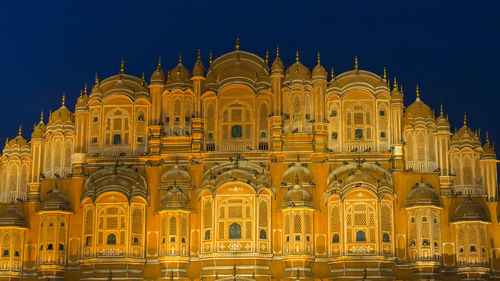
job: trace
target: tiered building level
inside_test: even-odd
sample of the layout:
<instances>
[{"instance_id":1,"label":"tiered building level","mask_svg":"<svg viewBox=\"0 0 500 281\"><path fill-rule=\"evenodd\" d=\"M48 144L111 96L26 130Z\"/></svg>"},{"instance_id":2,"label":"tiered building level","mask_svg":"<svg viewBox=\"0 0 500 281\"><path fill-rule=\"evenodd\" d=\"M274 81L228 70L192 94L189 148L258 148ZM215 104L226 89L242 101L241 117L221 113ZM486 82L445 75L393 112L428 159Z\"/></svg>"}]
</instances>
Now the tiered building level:
<instances>
[{"instance_id":1,"label":"tiered building level","mask_svg":"<svg viewBox=\"0 0 500 281\"><path fill-rule=\"evenodd\" d=\"M0 280L257 280L473 280L500 279L500 242L498 216L497 162L494 148L488 139L483 145L479 134L465 124L453 134L442 109L438 117L417 93L416 101L405 107L403 93L396 81L389 83L387 77L358 69L357 59L354 70L329 78L319 59L312 72L298 60L286 68L278 53L270 68L268 60L240 49L238 43L236 49L213 60L206 71L199 55L191 73L181 62L165 74L160 61L149 82L125 73L123 60L119 74L94 83L92 88L81 93L73 113L65 104L37 123L29 141L20 135L6 142L0 163Z\"/></svg>"}]
</instances>

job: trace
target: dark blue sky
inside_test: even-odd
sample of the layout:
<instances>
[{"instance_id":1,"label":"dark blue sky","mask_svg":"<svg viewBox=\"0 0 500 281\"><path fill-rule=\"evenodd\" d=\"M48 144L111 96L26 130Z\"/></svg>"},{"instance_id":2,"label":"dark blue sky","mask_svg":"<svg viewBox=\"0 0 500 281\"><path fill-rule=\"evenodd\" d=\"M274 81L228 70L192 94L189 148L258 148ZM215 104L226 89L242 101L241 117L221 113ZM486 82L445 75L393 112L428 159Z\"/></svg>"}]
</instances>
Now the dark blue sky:
<instances>
[{"instance_id":1,"label":"dark blue sky","mask_svg":"<svg viewBox=\"0 0 500 281\"><path fill-rule=\"evenodd\" d=\"M121 56L125 58L125 72L139 76L145 70L147 79L155 68L158 56L163 56L164 69L176 66L179 52L183 53L183 63L191 69L199 46L206 63L209 49L217 56L233 50L236 34L240 35L241 49L263 55L270 48L272 62L276 45L280 46L281 56L287 65L293 64L296 49L300 50L301 61L311 69L316 63L316 52L320 51L323 65L328 69L333 65L337 74L353 68L354 55L358 55L360 68L378 73L386 66L391 80L394 75L404 84L406 105L415 100L415 84L420 83L422 99L439 113L439 103L444 103L445 113L449 114L452 129L462 125L464 112L468 112L468 122L473 129L490 130L490 137L500 143L498 116L499 107L500 45L500 4L496 1L398 1L390 4L379 1L284 1L280 4L273 1L119 1L12 1L0 1L0 82L2 86L0 110L0 138L15 137L19 124L23 124L23 136L29 137L33 124L39 120L40 111L53 111L60 106L62 92L67 92L67 103L73 111L76 98L85 82L92 84L95 71L101 78L118 73Z\"/></svg>"}]
</instances>

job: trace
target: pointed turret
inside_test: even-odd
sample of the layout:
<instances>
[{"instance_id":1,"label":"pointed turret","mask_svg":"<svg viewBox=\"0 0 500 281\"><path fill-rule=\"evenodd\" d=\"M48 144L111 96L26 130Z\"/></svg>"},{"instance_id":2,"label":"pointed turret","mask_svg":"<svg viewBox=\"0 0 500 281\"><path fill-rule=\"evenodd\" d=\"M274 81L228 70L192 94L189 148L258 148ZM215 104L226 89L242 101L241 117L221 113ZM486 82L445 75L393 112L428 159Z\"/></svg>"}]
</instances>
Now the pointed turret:
<instances>
[{"instance_id":1,"label":"pointed turret","mask_svg":"<svg viewBox=\"0 0 500 281\"><path fill-rule=\"evenodd\" d=\"M150 84L153 85L164 85L165 83L165 74L161 67L161 57L159 57L157 66L156 70L152 73L150 80Z\"/></svg>"},{"instance_id":2,"label":"pointed turret","mask_svg":"<svg viewBox=\"0 0 500 281\"><path fill-rule=\"evenodd\" d=\"M284 66L282 61L279 56L279 45L276 49L276 57L272 65L271 70L271 76L283 76L284 74Z\"/></svg>"},{"instance_id":3,"label":"pointed turret","mask_svg":"<svg viewBox=\"0 0 500 281\"><path fill-rule=\"evenodd\" d=\"M201 60L201 57L200 48L198 48L197 55L197 59L193 68L193 77L204 77L205 75L205 69L203 64Z\"/></svg>"}]
</instances>

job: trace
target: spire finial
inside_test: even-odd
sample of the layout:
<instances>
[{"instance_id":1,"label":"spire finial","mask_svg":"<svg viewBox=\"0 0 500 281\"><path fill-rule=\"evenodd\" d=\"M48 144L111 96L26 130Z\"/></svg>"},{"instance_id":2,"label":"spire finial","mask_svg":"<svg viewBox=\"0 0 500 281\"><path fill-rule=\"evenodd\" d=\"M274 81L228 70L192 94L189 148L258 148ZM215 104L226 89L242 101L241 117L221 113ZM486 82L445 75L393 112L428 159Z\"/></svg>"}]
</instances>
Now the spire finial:
<instances>
[{"instance_id":1,"label":"spire finial","mask_svg":"<svg viewBox=\"0 0 500 281\"><path fill-rule=\"evenodd\" d=\"M83 90L80 90L80 98L84 97L83 96Z\"/></svg>"},{"instance_id":2,"label":"spire finial","mask_svg":"<svg viewBox=\"0 0 500 281\"><path fill-rule=\"evenodd\" d=\"M235 49L236 47L236 51L239 51L240 47L240 42L239 35L237 35Z\"/></svg>"},{"instance_id":3,"label":"spire finial","mask_svg":"<svg viewBox=\"0 0 500 281\"><path fill-rule=\"evenodd\" d=\"M22 133L22 125L19 125L18 134L20 137Z\"/></svg>"},{"instance_id":4,"label":"spire finial","mask_svg":"<svg viewBox=\"0 0 500 281\"><path fill-rule=\"evenodd\" d=\"M416 88L416 97L418 101L420 99L419 86L417 83Z\"/></svg>"},{"instance_id":5,"label":"spire finial","mask_svg":"<svg viewBox=\"0 0 500 281\"><path fill-rule=\"evenodd\" d=\"M317 59L317 64L320 65L320 53L318 50Z\"/></svg>"},{"instance_id":6,"label":"spire finial","mask_svg":"<svg viewBox=\"0 0 500 281\"><path fill-rule=\"evenodd\" d=\"M331 80L334 80L335 78L333 65L331 68Z\"/></svg>"},{"instance_id":7,"label":"spire finial","mask_svg":"<svg viewBox=\"0 0 500 281\"><path fill-rule=\"evenodd\" d=\"M394 78L394 89L397 90L398 88L396 76Z\"/></svg>"},{"instance_id":8,"label":"spire finial","mask_svg":"<svg viewBox=\"0 0 500 281\"><path fill-rule=\"evenodd\" d=\"M300 50L296 49L296 62L299 62L299 51Z\"/></svg>"},{"instance_id":9,"label":"spire finial","mask_svg":"<svg viewBox=\"0 0 500 281\"><path fill-rule=\"evenodd\" d=\"M299 183L299 177L297 172L295 175L295 184L298 185Z\"/></svg>"},{"instance_id":10,"label":"spire finial","mask_svg":"<svg viewBox=\"0 0 500 281\"><path fill-rule=\"evenodd\" d=\"M179 61L178 59L180 65L182 62L182 53L179 53Z\"/></svg>"},{"instance_id":11,"label":"spire finial","mask_svg":"<svg viewBox=\"0 0 500 281\"><path fill-rule=\"evenodd\" d=\"M383 79L387 81L387 74L386 67L384 67L383 70Z\"/></svg>"},{"instance_id":12,"label":"spire finial","mask_svg":"<svg viewBox=\"0 0 500 281\"><path fill-rule=\"evenodd\" d=\"M266 50L265 61L266 65L270 64L269 63L269 49Z\"/></svg>"},{"instance_id":13,"label":"spire finial","mask_svg":"<svg viewBox=\"0 0 500 281\"><path fill-rule=\"evenodd\" d=\"M279 59L279 44L276 48L276 59Z\"/></svg>"},{"instance_id":14,"label":"spire finial","mask_svg":"<svg viewBox=\"0 0 500 281\"><path fill-rule=\"evenodd\" d=\"M213 55L211 50L209 53L209 64L211 65L213 61Z\"/></svg>"},{"instance_id":15,"label":"spire finial","mask_svg":"<svg viewBox=\"0 0 500 281\"><path fill-rule=\"evenodd\" d=\"M160 70L161 66L161 57L160 55L158 59L157 70Z\"/></svg>"},{"instance_id":16,"label":"spire finial","mask_svg":"<svg viewBox=\"0 0 500 281\"><path fill-rule=\"evenodd\" d=\"M144 71L142 71L141 78L142 82L141 80L141 85L144 85L145 83L145 75Z\"/></svg>"},{"instance_id":17,"label":"spire finial","mask_svg":"<svg viewBox=\"0 0 500 281\"><path fill-rule=\"evenodd\" d=\"M356 55L355 57L355 68L356 74L358 71L358 59Z\"/></svg>"},{"instance_id":18,"label":"spire finial","mask_svg":"<svg viewBox=\"0 0 500 281\"><path fill-rule=\"evenodd\" d=\"M124 72L124 58L122 57L121 61L120 70L120 74L123 74Z\"/></svg>"},{"instance_id":19,"label":"spire finial","mask_svg":"<svg viewBox=\"0 0 500 281\"><path fill-rule=\"evenodd\" d=\"M201 54L200 47L198 47L197 54L197 60L199 61L201 58Z\"/></svg>"},{"instance_id":20,"label":"spire finial","mask_svg":"<svg viewBox=\"0 0 500 281\"><path fill-rule=\"evenodd\" d=\"M440 108L440 116L443 117L443 106L441 103Z\"/></svg>"},{"instance_id":21,"label":"spire finial","mask_svg":"<svg viewBox=\"0 0 500 281\"><path fill-rule=\"evenodd\" d=\"M464 126L467 126L467 113L464 113L464 121L463 122Z\"/></svg>"},{"instance_id":22,"label":"spire finial","mask_svg":"<svg viewBox=\"0 0 500 281\"><path fill-rule=\"evenodd\" d=\"M43 109L41 112L40 122L43 122L43 116L44 118Z\"/></svg>"},{"instance_id":23,"label":"spire finial","mask_svg":"<svg viewBox=\"0 0 500 281\"><path fill-rule=\"evenodd\" d=\"M87 94L87 83L85 83L84 88L84 94Z\"/></svg>"},{"instance_id":24,"label":"spire finial","mask_svg":"<svg viewBox=\"0 0 500 281\"><path fill-rule=\"evenodd\" d=\"M489 140L489 135L487 130L486 133L486 142L489 146L490 141Z\"/></svg>"},{"instance_id":25,"label":"spire finial","mask_svg":"<svg viewBox=\"0 0 500 281\"><path fill-rule=\"evenodd\" d=\"M99 85L99 78L97 72L95 74L95 86Z\"/></svg>"},{"instance_id":26,"label":"spire finial","mask_svg":"<svg viewBox=\"0 0 500 281\"><path fill-rule=\"evenodd\" d=\"M65 92L63 92L62 101L62 106L65 106Z\"/></svg>"}]
</instances>

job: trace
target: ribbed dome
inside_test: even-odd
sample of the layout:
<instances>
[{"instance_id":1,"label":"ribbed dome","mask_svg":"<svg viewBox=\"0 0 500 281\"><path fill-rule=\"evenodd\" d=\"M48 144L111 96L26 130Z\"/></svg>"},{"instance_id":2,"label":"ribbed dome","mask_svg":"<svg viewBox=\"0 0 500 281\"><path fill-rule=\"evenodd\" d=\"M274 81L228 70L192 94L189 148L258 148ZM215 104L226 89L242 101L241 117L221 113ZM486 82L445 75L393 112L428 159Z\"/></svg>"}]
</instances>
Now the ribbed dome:
<instances>
[{"instance_id":1,"label":"ribbed dome","mask_svg":"<svg viewBox=\"0 0 500 281\"><path fill-rule=\"evenodd\" d=\"M283 201L283 207L313 207L313 198L310 192L305 189L300 185L297 183L292 187L290 187L288 191L285 193Z\"/></svg>"},{"instance_id":2,"label":"ribbed dome","mask_svg":"<svg viewBox=\"0 0 500 281\"><path fill-rule=\"evenodd\" d=\"M69 200L67 196L64 192L60 191L57 189L47 192L46 196L41 200L39 211L70 211Z\"/></svg>"},{"instance_id":3,"label":"ribbed dome","mask_svg":"<svg viewBox=\"0 0 500 281\"><path fill-rule=\"evenodd\" d=\"M430 122L434 123L435 121L434 113L432 111L430 107L423 102L417 97L416 101L409 106L408 107L405 111L404 116L404 123L407 124L413 124L416 122Z\"/></svg>"},{"instance_id":4,"label":"ribbed dome","mask_svg":"<svg viewBox=\"0 0 500 281\"><path fill-rule=\"evenodd\" d=\"M304 81L305 80L311 80L311 73L309 69L298 61L297 61L289 67L287 69L285 73L285 75L286 79L291 81L298 80Z\"/></svg>"},{"instance_id":5,"label":"ribbed dome","mask_svg":"<svg viewBox=\"0 0 500 281\"><path fill-rule=\"evenodd\" d=\"M461 203L456 207L452 221L458 222L459 221L481 221L488 222L490 221L483 207L469 196Z\"/></svg>"},{"instance_id":6,"label":"ribbed dome","mask_svg":"<svg viewBox=\"0 0 500 281\"><path fill-rule=\"evenodd\" d=\"M404 96L402 92L401 92L396 88L394 88L391 93L391 98L392 102L399 102L403 103L403 100Z\"/></svg>"},{"instance_id":7,"label":"ribbed dome","mask_svg":"<svg viewBox=\"0 0 500 281\"><path fill-rule=\"evenodd\" d=\"M468 147L466 146L473 148L481 147L481 143L476 133L469 128L465 123L457 132L455 132L451 139L451 146L454 147L458 147L460 148L464 147Z\"/></svg>"},{"instance_id":8,"label":"ribbed dome","mask_svg":"<svg viewBox=\"0 0 500 281\"><path fill-rule=\"evenodd\" d=\"M27 142L20 134L13 139L7 142L9 146L17 145L21 147L27 145Z\"/></svg>"},{"instance_id":9,"label":"ribbed dome","mask_svg":"<svg viewBox=\"0 0 500 281\"><path fill-rule=\"evenodd\" d=\"M73 113L64 105L62 105L59 109L51 113L49 118L49 122L51 122L55 123L59 121L63 123L67 122L68 121L73 122Z\"/></svg>"},{"instance_id":10,"label":"ribbed dome","mask_svg":"<svg viewBox=\"0 0 500 281\"><path fill-rule=\"evenodd\" d=\"M179 62L179 64L169 72L169 76L167 82L168 83L185 82L189 82L190 78L191 80L191 75L188 69Z\"/></svg>"},{"instance_id":11,"label":"ribbed dome","mask_svg":"<svg viewBox=\"0 0 500 281\"><path fill-rule=\"evenodd\" d=\"M190 210L190 200L188 196L178 187L169 187L165 195L162 197L160 210Z\"/></svg>"},{"instance_id":12,"label":"ribbed dome","mask_svg":"<svg viewBox=\"0 0 500 281\"><path fill-rule=\"evenodd\" d=\"M24 215L21 210L18 209L14 204L15 203L11 203L7 208L0 212L0 226L13 226L24 227L25 225L25 220Z\"/></svg>"},{"instance_id":13,"label":"ribbed dome","mask_svg":"<svg viewBox=\"0 0 500 281\"><path fill-rule=\"evenodd\" d=\"M416 184L408 194L406 200L406 207L421 206L440 206L439 196L436 193L431 185L422 182L417 184Z\"/></svg>"}]
</instances>

